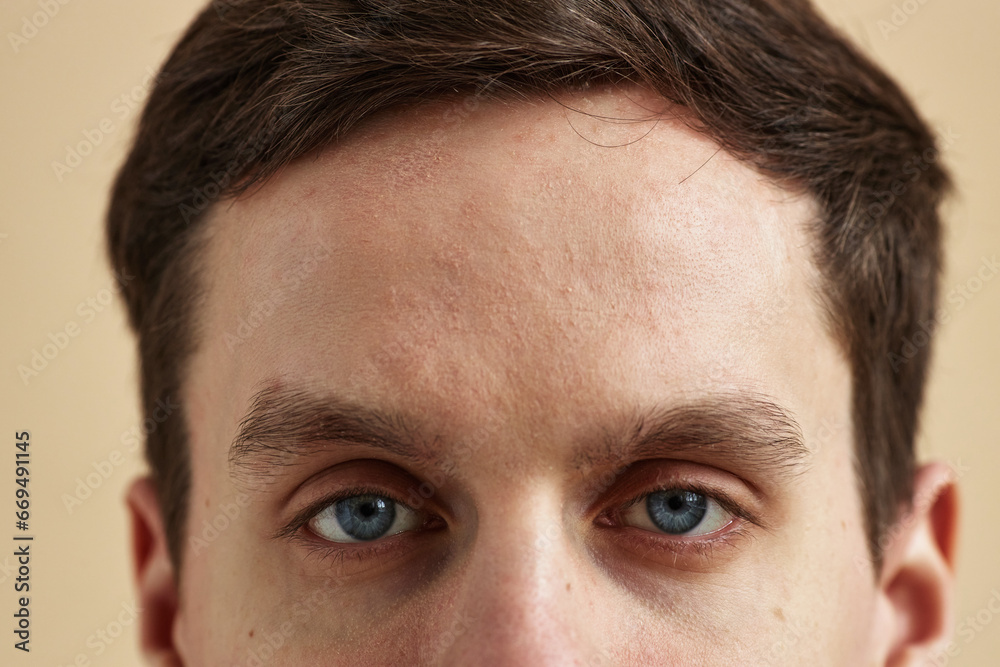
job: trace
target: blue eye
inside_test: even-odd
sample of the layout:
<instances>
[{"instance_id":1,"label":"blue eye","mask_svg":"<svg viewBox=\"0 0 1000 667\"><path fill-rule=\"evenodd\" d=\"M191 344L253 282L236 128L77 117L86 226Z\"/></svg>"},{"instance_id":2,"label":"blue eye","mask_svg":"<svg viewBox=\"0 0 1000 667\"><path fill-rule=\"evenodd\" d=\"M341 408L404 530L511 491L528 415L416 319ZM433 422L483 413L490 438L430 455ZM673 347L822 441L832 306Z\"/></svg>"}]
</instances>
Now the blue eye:
<instances>
[{"instance_id":1,"label":"blue eye","mask_svg":"<svg viewBox=\"0 0 1000 667\"><path fill-rule=\"evenodd\" d=\"M626 509L622 516L638 527L674 535L703 535L714 532L726 526L733 518L732 514L724 509L711 497L697 492L681 489L669 489L651 493L646 496L644 502L638 502Z\"/></svg>"},{"instance_id":2,"label":"blue eye","mask_svg":"<svg viewBox=\"0 0 1000 667\"><path fill-rule=\"evenodd\" d=\"M318 535L332 542L353 542L370 541L420 527L422 519L416 512L386 496L364 494L349 497L333 502L318 513L308 522L310 529Z\"/></svg>"},{"instance_id":3,"label":"blue eye","mask_svg":"<svg viewBox=\"0 0 1000 667\"><path fill-rule=\"evenodd\" d=\"M669 491L655 493L648 496L646 503L647 512L655 525L665 532L672 534L684 534L696 527L702 520L707 512L707 497L688 491Z\"/></svg>"}]
</instances>

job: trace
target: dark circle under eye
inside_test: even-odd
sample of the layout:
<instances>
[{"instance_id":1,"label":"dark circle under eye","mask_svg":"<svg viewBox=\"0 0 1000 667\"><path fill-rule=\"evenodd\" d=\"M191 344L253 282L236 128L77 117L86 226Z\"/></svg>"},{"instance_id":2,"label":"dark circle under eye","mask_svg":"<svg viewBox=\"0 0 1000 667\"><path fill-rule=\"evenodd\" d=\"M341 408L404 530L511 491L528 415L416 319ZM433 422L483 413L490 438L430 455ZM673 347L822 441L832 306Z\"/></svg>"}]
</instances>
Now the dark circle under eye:
<instances>
[{"instance_id":1,"label":"dark circle under eye","mask_svg":"<svg viewBox=\"0 0 1000 667\"><path fill-rule=\"evenodd\" d=\"M678 535L685 533L695 528L704 518L708 509L707 498L703 495L689 491L681 490L668 490L650 494L646 500L647 511L652 522L661 530L667 533Z\"/></svg>"},{"instance_id":2,"label":"dark circle under eye","mask_svg":"<svg viewBox=\"0 0 1000 667\"><path fill-rule=\"evenodd\" d=\"M381 537L392 525L396 516L395 503L384 497L373 495L362 495L348 498L338 501L334 504L334 514L339 524L346 534L358 540L372 540Z\"/></svg>"}]
</instances>

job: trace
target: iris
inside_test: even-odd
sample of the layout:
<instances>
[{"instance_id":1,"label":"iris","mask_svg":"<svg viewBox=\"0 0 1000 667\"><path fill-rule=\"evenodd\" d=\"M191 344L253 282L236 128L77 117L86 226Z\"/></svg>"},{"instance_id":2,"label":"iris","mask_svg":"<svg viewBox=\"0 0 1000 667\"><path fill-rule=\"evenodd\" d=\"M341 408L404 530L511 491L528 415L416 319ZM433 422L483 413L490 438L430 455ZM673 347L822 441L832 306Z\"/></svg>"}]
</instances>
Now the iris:
<instances>
[{"instance_id":1,"label":"iris","mask_svg":"<svg viewBox=\"0 0 1000 667\"><path fill-rule=\"evenodd\" d=\"M708 511L708 501L706 496L694 492L682 490L668 490L649 494L646 503L646 509L651 520L659 529L667 533L678 535L689 532L701 523Z\"/></svg>"},{"instance_id":2,"label":"iris","mask_svg":"<svg viewBox=\"0 0 1000 667\"><path fill-rule=\"evenodd\" d=\"M392 526L396 516L395 503L387 498L373 495L363 495L350 497L336 502L333 507L335 518L345 533L354 539L367 541L379 538Z\"/></svg>"}]
</instances>

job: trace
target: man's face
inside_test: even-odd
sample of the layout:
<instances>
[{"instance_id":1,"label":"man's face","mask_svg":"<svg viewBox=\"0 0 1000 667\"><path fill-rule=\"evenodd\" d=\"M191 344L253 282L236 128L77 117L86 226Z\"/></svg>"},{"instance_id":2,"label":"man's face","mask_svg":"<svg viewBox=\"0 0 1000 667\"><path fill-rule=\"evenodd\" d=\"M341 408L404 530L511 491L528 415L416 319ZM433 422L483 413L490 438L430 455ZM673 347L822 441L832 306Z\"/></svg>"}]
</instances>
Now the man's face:
<instances>
[{"instance_id":1,"label":"man's face","mask_svg":"<svg viewBox=\"0 0 1000 667\"><path fill-rule=\"evenodd\" d=\"M569 110L553 100L504 104L457 98L381 115L322 153L299 160L250 197L217 205L209 222L199 348L193 359L184 397L191 436L192 485L175 638L189 664L507 664L864 664L877 604L852 463L850 367L823 322L807 226L817 211L809 199L780 188L667 114L659 122L611 123ZM567 106L604 117L646 118L663 103L637 89L559 95Z\"/></svg>"}]
</instances>

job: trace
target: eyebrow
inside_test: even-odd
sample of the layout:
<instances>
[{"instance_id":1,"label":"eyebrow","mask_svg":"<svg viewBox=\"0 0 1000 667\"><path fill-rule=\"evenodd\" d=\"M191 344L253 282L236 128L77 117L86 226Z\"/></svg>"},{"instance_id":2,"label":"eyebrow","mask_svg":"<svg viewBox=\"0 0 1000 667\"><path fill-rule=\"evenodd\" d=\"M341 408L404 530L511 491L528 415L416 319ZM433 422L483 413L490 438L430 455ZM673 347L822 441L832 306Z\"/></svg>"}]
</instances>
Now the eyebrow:
<instances>
[{"instance_id":1,"label":"eyebrow","mask_svg":"<svg viewBox=\"0 0 1000 667\"><path fill-rule=\"evenodd\" d=\"M683 455L692 456L753 474L771 473L781 476L792 476L803 472L811 462L812 454L805 442L800 425L790 412L773 399L758 393L733 391L717 393L679 404L636 410L629 416L620 420L618 427L604 428L602 436L576 450L573 461L573 467L583 470L616 467L628 462Z\"/></svg>"},{"instance_id":2,"label":"eyebrow","mask_svg":"<svg viewBox=\"0 0 1000 667\"><path fill-rule=\"evenodd\" d=\"M618 467L647 459L690 455L754 474L794 475L804 470L812 457L796 420L773 399L753 392L718 393L679 404L635 410L598 429L599 434L575 446L570 465L581 471ZM360 405L337 396L271 382L254 395L229 450L230 474L264 481L278 475L283 468L298 465L338 447L355 446L390 454L415 465L438 466L448 453L437 445L446 438L439 436L428 438L419 421L401 413Z\"/></svg>"},{"instance_id":3,"label":"eyebrow","mask_svg":"<svg viewBox=\"0 0 1000 667\"><path fill-rule=\"evenodd\" d=\"M334 447L359 446L394 455L414 464L434 464L442 458L442 453L420 436L421 430L414 420L397 413L360 405L334 395L321 394L302 388L288 388L278 383L271 383L254 395L229 450L230 473L261 478L272 476L276 469L299 464Z\"/></svg>"}]
</instances>

